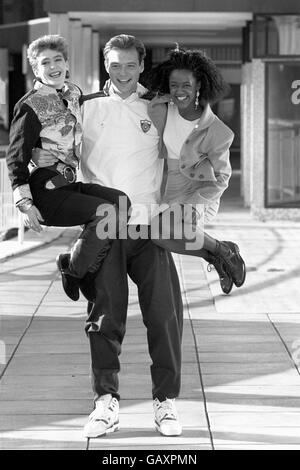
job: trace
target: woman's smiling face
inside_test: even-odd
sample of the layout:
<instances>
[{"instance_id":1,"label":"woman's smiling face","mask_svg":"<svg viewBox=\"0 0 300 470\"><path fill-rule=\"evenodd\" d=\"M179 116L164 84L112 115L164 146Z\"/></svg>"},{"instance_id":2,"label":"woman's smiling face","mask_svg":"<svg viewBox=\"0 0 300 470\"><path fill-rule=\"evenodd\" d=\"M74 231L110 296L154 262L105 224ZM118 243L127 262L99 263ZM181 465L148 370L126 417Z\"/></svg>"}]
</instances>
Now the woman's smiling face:
<instances>
[{"instance_id":1,"label":"woman's smiling face","mask_svg":"<svg viewBox=\"0 0 300 470\"><path fill-rule=\"evenodd\" d=\"M197 90L201 89L200 88L200 84L194 76L192 71L184 69L175 69L170 73L169 80L169 86L170 94L174 102L177 106L179 110L186 110L189 108L194 109Z\"/></svg>"}]
</instances>

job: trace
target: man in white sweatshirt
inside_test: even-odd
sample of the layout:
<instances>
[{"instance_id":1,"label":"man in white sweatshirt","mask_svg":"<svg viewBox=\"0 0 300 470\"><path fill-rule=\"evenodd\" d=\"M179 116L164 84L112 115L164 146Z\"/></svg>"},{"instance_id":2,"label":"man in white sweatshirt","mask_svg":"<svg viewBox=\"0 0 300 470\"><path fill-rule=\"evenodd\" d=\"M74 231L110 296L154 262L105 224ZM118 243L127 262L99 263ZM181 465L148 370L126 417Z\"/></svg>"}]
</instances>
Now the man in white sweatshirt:
<instances>
[{"instance_id":1,"label":"man in white sweatshirt","mask_svg":"<svg viewBox=\"0 0 300 470\"><path fill-rule=\"evenodd\" d=\"M160 188L162 179L163 163L158 157L159 135L147 112L148 101L140 97L147 91L137 83L144 66L145 49L141 41L132 36L120 35L111 39L104 48L105 65L110 77L107 94L101 92L84 97L83 124L84 129L81 170L87 181L122 190L129 196L132 206L132 214L129 224L127 239L113 241L112 246L99 271L95 282L96 299L90 311L86 329L90 340L92 381L95 398L95 407L84 430L85 437L97 437L118 429L119 400L118 375L120 369L119 356L125 331L128 301L128 274L138 287L139 300L144 322L147 328L149 350L152 361L151 369L153 402L156 428L163 435L180 435L181 431L174 400L179 395L181 370L182 304L178 279L172 256L147 239L133 239L129 234L148 231L151 215L151 205L160 202Z\"/></svg>"}]
</instances>

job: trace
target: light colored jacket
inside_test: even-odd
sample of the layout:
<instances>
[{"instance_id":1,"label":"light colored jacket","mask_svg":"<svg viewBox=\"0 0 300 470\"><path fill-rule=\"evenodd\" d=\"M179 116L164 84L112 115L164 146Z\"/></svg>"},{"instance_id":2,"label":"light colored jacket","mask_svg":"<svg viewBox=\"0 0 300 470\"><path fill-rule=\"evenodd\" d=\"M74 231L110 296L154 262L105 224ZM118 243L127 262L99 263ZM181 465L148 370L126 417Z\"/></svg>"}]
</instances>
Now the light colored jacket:
<instances>
[{"instance_id":1,"label":"light colored jacket","mask_svg":"<svg viewBox=\"0 0 300 470\"><path fill-rule=\"evenodd\" d=\"M188 178L192 180L201 182L199 190L202 204L208 204L212 202L219 201L222 194L227 187L232 172L229 157L229 149L234 137L234 133L215 115L207 103L197 124L184 143L180 151L180 171ZM157 96L150 101L148 107L148 113L150 118L158 130L160 137L160 158L166 158L167 154L166 149L163 143L163 134L167 117L167 103L171 100L167 94L162 96Z\"/></svg>"}]
</instances>

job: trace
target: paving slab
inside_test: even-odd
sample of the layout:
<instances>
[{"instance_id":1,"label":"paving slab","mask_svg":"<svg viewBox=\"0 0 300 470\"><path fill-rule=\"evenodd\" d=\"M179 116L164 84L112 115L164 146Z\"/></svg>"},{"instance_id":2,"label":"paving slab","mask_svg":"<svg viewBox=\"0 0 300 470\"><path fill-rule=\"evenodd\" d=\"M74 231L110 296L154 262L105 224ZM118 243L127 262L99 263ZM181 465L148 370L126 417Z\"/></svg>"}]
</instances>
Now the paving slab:
<instances>
[{"instance_id":1,"label":"paving slab","mask_svg":"<svg viewBox=\"0 0 300 470\"><path fill-rule=\"evenodd\" d=\"M249 428L282 427L296 427L299 431L300 421L300 410L293 412L285 412L273 411L272 413L268 412L263 412L259 414L251 411L245 412L227 412L219 413L211 412L209 417L211 429L222 427L227 427L231 429L236 428L245 429Z\"/></svg>"},{"instance_id":2,"label":"paving slab","mask_svg":"<svg viewBox=\"0 0 300 470\"><path fill-rule=\"evenodd\" d=\"M283 386L282 389L277 384L276 387L264 386L265 392L263 392L262 387L254 386L250 387L246 385L240 386L230 386L224 387L220 387L215 391L205 389L205 396L207 409L209 414L215 412L228 412L243 413L247 412L259 414L267 412L296 413L297 417L300 407L300 390L299 386L295 387L290 386L287 388Z\"/></svg>"},{"instance_id":3,"label":"paving slab","mask_svg":"<svg viewBox=\"0 0 300 470\"><path fill-rule=\"evenodd\" d=\"M195 335L197 343L206 344L210 343L223 344L249 344L253 343L257 344L262 343L281 343L280 337L274 332L266 337L265 335L251 334L251 331L247 335L229 334L213 334L207 335L196 333Z\"/></svg>"},{"instance_id":4,"label":"paving slab","mask_svg":"<svg viewBox=\"0 0 300 470\"><path fill-rule=\"evenodd\" d=\"M226 444L216 444L213 449L217 451L220 450L224 451L229 450L227 451L238 450L242 451L249 450L256 450L263 451L267 450L272 451L299 450L300 446L298 445L282 445L277 443L273 444L262 444L258 442L259 443L253 444L242 444L238 443L225 445Z\"/></svg>"},{"instance_id":5,"label":"paving slab","mask_svg":"<svg viewBox=\"0 0 300 470\"><path fill-rule=\"evenodd\" d=\"M249 385L268 385L283 384L287 382L292 385L300 385L300 377L298 372L294 369L288 368L289 369L284 368L278 372L259 375L255 373L248 373L240 374L242 373L230 374L202 374L202 379L205 386L210 386L224 384Z\"/></svg>"},{"instance_id":6,"label":"paving slab","mask_svg":"<svg viewBox=\"0 0 300 470\"><path fill-rule=\"evenodd\" d=\"M2 415L2 418L0 422L0 432L3 431L47 431L50 426L52 430L62 430L77 429L82 431L84 425L87 419L85 414L80 415L78 414L51 414L44 415L38 414L14 414L10 415Z\"/></svg>"},{"instance_id":7,"label":"paving slab","mask_svg":"<svg viewBox=\"0 0 300 470\"><path fill-rule=\"evenodd\" d=\"M214 374L227 375L225 374L232 375L236 374L239 375L249 375L247 376L255 375L259 376L263 375L272 374L286 370L290 370L294 371L295 369L294 365L291 360L289 361L275 362L258 364L254 361L251 365L249 362L243 363L210 363L201 363L201 370L203 375L216 375Z\"/></svg>"},{"instance_id":8,"label":"paving slab","mask_svg":"<svg viewBox=\"0 0 300 470\"><path fill-rule=\"evenodd\" d=\"M234 365L241 364L245 365L249 363L254 364L260 367L261 364L265 364L269 365L273 363L286 363L291 364L292 360L286 351L278 352L221 352L203 352L198 350L198 354L201 365L202 371L204 365L208 363L215 363L221 366L225 364L232 364Z\"/></svg>"},{"instance_id":9,"label":"paving slab","mask_svg":"<svg viewBox=\"0 0 300 470\"><path fill-rule=\"evenodd\" d=\"M194 332L199 338L203 337L214 336L227 336L242 337L242 339L247 340L246 336L270 336L268 335L274 336L275 332L273 327L269 324L263 324L261 323L257 325L255 324L233 325L229 325L229 322L225 323L224 326L217 326L217 321L215 327L212 321L209 326L203 326L200 324L196 324L196 320L193 324L193 328ZM281 332L280 328L278 332Z\"/></svg>"},{"instance_id":10,"label":"paving slab","mask_svg":"<svg viewBox=\"0 0 300 470\"><path fill-rule=\"evenodd\" d=\"M81 431L76 431L70 432L62 431L60 432L56 430L52 432L48 430L43 433L29 432L22 431L18 434L13 433L0 435L0 450L67 450L71 451L80 450L86 450L86 441L82 438Z\"/></svg>"},{"instance_id":11,"label":"paving slab","mask_svg":"<svg viewBox=\"0 0 300 470\"><path fill-rule=\"evenodd\" d=\"M37 305L32 303L30 304L24 305L16 304L4 303L1 305L1 309L0 314L4 316L15 316L19 317L20 315L29 317L29 318L35 313L37 309ZM1 324L3 323L1 320Z\"/></svg>"},{"instance_id":12,"label":"paving slab","mask_svg":"<svg viewBox=\"0 0 300 470\"><path fill-rule=\"evenodd\" d=\"M214 444L215 446L222 445L251 445L255 444L266 445L298 445L300 449L300 427L290 426L283 426L279 427L273 426L260 427L254 426L253 427L249 426L235 427L232 431L226 426L219 426L211 428Z\"/></svg>"},{"instance_id":13,"label":"paving slab","mask_svg":"<svg viewBox=\"0 0 300 470\"><path fill-rule=\"evenodd\" d=\"M236 353L240 352L244 353L249 352L263 353L265 352L274 353L272 352L282 353L286 352L286 347L282 341L270 341L250 342L242 341L233 343L220 341L208 341L204 342L204 341L198 339L197 344L197 349L200 353L203 352L232 352Z\"/></svg>"},{"instance_id":14,"label":"paving slab","mask_svg":"<svg viewBox=\"0 0 300 470\"><path fill-rule=\"evenodd\" d=\"M19 400L1 400L0 405L0 414L3 415L13 416L20 415L41 415L41 416L54 414L68 415L81 414L87 417L89 413L93 410L93 405L91 399L91 397L87 399L74 399L71 397L56 400L52 398L49 400L42 397L33 400L29 399L25 400L21 396Z\"/></svg>"}]
</instances>

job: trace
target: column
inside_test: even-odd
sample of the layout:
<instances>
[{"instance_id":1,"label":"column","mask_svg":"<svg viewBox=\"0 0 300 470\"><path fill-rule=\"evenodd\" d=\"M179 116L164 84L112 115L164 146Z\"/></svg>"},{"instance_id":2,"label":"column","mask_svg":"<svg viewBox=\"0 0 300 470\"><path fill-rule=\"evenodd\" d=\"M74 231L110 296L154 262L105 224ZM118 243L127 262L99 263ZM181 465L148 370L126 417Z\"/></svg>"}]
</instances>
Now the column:
<instances>
[{"instance_id":1,"label":"column","mask_svg":"<svg viewBox=\"0 0 300 470\"><path fill-rule=\"evenodd\" d=\"M85 24L82 28L82 67L84 74L82 78L82 91L85 93L91 93L92 89L92 31L91 26Z\"/></svg>"},{"instance_id":2,"label":"column","mask_svg":"<svg viewBox=\"0 0 300 470\"><path fill-rule=\"evenodd\" d=\"M279 35L279 55L300 55L300 16L290 15L285 15L279 16L279 15L273 17L277 27Z\"/></svg>"},{"instance_id":3,"label":"column","mask_svg":"<svg viewBox=\"0 0 300 470\"><path fill-rule=\"evenodd\" d=\"M251 175L251 162L252 154L251 150L252 140L251 117L251 106L252 88L251 84L252 78L251 63L247 63L242 66L241 102L241 192L244 199L244 205L249 208L251 201L250 189Z\"/></svg>"},{"instance_id":4,"label":"column","mask_svg":"<svg viewBox=\"0 0 300 470\"><path fill-rule=\"evenodd\" d=\"M252 166L251 177L251 210L253 214L264 217L266 213L265 208L265 172L266 158L265 151L265 65L263 61L259 59L254 59L252 62L252 84L253 88L252 97L252 108L250 112L252 117L252 149L251 162Z\"/></svg>"},{"instance_id":5,"label":"column","mask_svg":"<svg viewBox=\"0 0 300 470\"><path fill-rule=\"evenodd\" d=\"M92 81L91 92L95 92L99 91L100 87L100 49L99 32L97 31L92 31Z\"/></svg>"},{"instance_id":6,"label":"column","mask_svg":"<svg viewBox=\"0 0 300 470\"><path fill-rule=\"evenodd\" d=\"M241 137L241 147L242 159L241 163L242 173L242 192L244 199L244 203L246 207L250 206L253 213L260 215L264 212L265 176L265 84L265 64L260 60L256 59L249 63L243 65L242 74L242 81L241 124L242 128Z\"/></svg>"},{"instance_id":7,"label":"column","mask_svg":"<svg viewBox=\"0 0 300 470\"><path fill-rule=\"evenodd\" d=\"M0 130L3 124L4 129L8 130L9 126L8 98L9 68L9 58L8 49L4 48L0 48Z\"/></svg>"},{"instance_id":8,"label":"column","mask_svg":"<svg viewBox=\"0 0 300 470\"><path fill-rule=\"evenodd\" d=\"M84 82L83 57L83 52L82 29L81 20L73 20L71 19L69 23L70 27L70 40L69 38L70 52L69 58L70 64L70 80L76 84L81 88L83 88Z\"/></svg>"},{"instance_id":9,"label":"column","mask_svg":"<svg viewBox=\"0 0 300 470\"><path fill-rule=\"evenodd\" d=\"M50 20L49 29L49 34L58 34L64 37L67 41L69 44L69 19L67 14L56 14L50 13L49 16Z\"/></svg>"}]
</instances>

